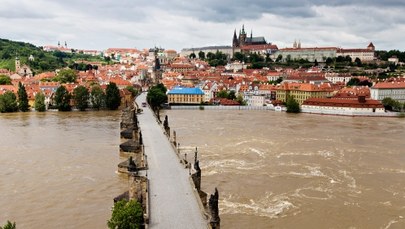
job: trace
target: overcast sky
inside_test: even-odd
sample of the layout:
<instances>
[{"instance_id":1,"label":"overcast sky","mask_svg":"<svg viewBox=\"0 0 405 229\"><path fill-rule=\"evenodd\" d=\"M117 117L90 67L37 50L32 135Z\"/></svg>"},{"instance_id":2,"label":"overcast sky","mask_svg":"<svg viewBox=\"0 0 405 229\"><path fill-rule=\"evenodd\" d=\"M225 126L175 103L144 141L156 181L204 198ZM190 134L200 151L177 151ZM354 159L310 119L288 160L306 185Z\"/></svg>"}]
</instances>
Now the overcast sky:
<instances>
[{"instance_id":1,"label":"overcast sky","mask_svg":"<svg viewBox=\"0 0 405 229\"><path fill-rule=\"evenodd\" d=\"M198 0L31 0L1 0L0 9L0 38L29 42L38 46L63 44L66 40L69 48L102 50L112 47L144 49L156 46L179 51L183 48L198 47L212 45L231 45L234 28L239 32L243 23L248 34L253 30L253 36L264 36L268 42L275 44L280 48L291 47L295 39L300 40L303 47L312 47L333 46L347 48L364 48L372 41L378 50L387 50L394 49L405 50L405 0L330 0L326 1L316 0Z\"/></svg>"}]
</instances>

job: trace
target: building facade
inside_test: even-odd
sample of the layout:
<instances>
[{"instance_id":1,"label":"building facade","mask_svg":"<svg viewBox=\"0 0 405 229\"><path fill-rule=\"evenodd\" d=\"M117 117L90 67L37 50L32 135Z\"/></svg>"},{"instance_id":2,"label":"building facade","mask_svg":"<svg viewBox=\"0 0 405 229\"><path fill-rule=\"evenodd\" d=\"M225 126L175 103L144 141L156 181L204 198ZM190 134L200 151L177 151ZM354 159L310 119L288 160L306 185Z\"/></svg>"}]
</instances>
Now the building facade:
<instances>
[{"instance_id":1,"label":"building facade","mask_svg":"<svg viewBox=\"0 0 405 229\"><path fill-rule=\"evenodd\" d=\"M385 98L389 97L393 99L401 102L405 102L405 82L401 81L392 81L390 82L380 82L370 88L371 98L376 100L381 101Z\"/></svg>"},{"instance_id":2,"label":"building facade","mask_svg":"<svg viewBox=\"0 0 405 229\"><path fill-rule=\"evenodd\" d=\"M199 104L203 102L204 100L204 92L199 88L193 88L175 87L167 93L168 97L168 103L171 104Z\"/></svg>"}]
</instances>

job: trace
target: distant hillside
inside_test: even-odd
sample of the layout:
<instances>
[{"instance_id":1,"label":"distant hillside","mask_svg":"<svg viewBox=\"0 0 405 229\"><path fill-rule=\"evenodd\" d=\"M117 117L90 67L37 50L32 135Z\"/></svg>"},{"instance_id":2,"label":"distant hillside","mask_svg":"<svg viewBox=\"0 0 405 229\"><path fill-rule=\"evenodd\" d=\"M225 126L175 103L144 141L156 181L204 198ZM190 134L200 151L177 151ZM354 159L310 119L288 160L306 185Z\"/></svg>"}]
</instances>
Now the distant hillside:
<instances>
[{"instance_id":1,"label":"distant hillside","mask_svg":"<svg viewBox=\"0 0 405 229\"><path fill-rule=\"evenodd\" d=\"M17 56L20 60L22 66L25 64L29 66L35 74L47 71L53 71L56 69L66 67L74 61L79 59L81 60L102 61L102 58L85 55L76 53L70 54L66 53L62 53L58 51L54 52L47 52L43 51L41 47L37 47L34 45L29 43L13 41L5 39L0 39L0 69L3 68L15 71L15 59ZM33 60L29 60L29 58L32 54Z\"/></svg>"}]
</instances>

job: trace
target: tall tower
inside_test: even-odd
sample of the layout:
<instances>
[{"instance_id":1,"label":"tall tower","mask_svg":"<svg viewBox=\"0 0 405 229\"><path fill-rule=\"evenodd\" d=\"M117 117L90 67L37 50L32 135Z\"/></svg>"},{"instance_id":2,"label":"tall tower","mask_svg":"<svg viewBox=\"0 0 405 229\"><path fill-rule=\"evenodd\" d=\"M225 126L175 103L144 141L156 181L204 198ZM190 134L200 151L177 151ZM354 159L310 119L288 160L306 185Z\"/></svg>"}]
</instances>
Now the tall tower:
<instances>
[{"instance_id":1,"label":"tall tower","mask_svg":"<svg viewBox=\"0 0 405 229\"><path fill-rule=\"evenodd\" d=\"M15 71L18 73L21 68L20 61L20 60L17 56L15 59Z\"/></svg>"},{"instance_id":2,"label":"tall tower","mask_svg":"<svg viewBox=\"0 0 405 229\"><path fill-rule=\"evenodd\" d=\"M242 25L242 30L239 37L239 43L241 47L245 45L246 39L246 35L247 35L244 28L244 25Z\"/></svg>"},{"instance_id":3,"label":"tall tower","mask_svg":"<svg viewBox=\"0 0 405 229\"><path fill-rule=\"evenodd\" d=\"M238 39L236 34L236 30L235 28L233 37L232 46L234 48L239 47L239 44Z\"/></svg>"}]
</instances>

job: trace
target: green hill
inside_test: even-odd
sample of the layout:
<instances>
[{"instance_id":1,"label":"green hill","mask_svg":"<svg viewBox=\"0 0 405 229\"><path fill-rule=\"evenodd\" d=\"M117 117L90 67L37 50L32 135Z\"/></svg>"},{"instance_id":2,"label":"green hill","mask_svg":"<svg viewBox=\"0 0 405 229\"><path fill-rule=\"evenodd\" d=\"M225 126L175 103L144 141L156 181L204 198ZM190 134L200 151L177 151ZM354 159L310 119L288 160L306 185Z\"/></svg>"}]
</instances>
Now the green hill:
<instances>
[{"instance_id":1,"label":"green hill","mask_svg":"<svg viewBox=\"0 0 405 229\"><path fill-rule=\"evenodd\" d=\"M0 39L0 68L4 68L15 72L15 58L19 57L22 66L25 64L29 66L35 74L47 71L53 71L56 69L65 67L71 64L76 60L104 61L101 57L93 57L93 56L76 53L63 53L59 51L51 52L46 52L42 50L42 48L29 43L13 41L5 39ZM31 55L34 57L34 61L30 61L29 58Z\"/></svg>"}]
</instances>

